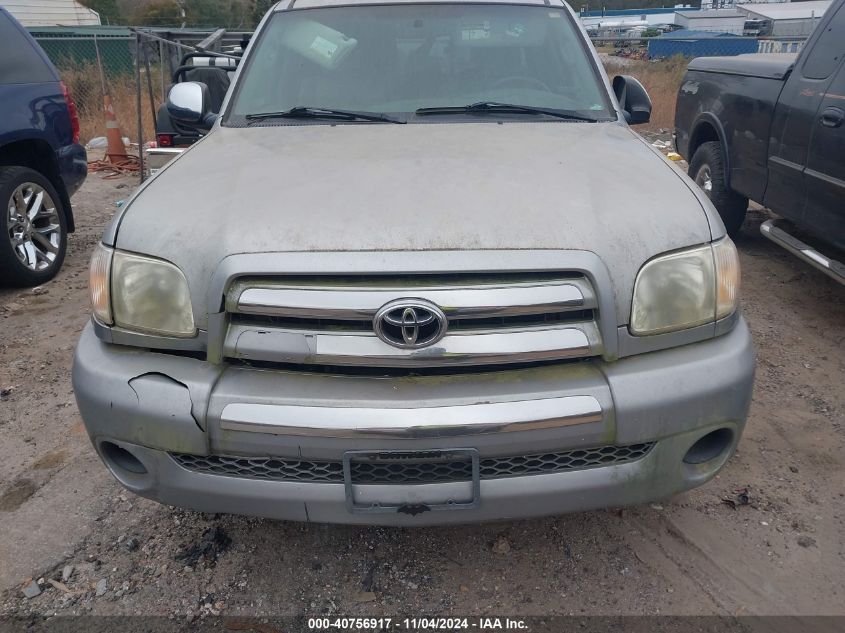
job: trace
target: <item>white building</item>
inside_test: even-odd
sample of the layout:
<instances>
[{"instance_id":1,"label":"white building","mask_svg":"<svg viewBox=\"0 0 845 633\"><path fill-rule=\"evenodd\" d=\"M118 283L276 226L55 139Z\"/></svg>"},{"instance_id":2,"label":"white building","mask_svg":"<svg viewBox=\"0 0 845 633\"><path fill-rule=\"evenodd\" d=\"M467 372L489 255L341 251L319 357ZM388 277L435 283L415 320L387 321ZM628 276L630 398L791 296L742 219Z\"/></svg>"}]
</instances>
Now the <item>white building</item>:
<instances>
[{"instance_id":1,"label":"white building","mask_svg":"<svg viewBox=\"0 0 845 633\"><path fill-rule=\"evenodd\" d=\"M0 5L16 18L24 27L55 26L80 26L101 25L99 13L85 7L74 0L0 0Z\"/></svg>"},{"instance_id":2,"label":"white building","mask_svg":"<svg viewBox=\"0 0 845 633\"><path fill-rule=\"evenodd\" d=\"M710 9L690 12L675 12L675 24L685 29L701 31L728 33L742 36L746 19L746 15L734 9Z\"/></svg>"},{"instance_id":3,"label":"white building","mask_svg":"<svg viewBox=\"0 0 845 633\"><path fill-rule=\"evenodd\" d=\"M618 32L643 31L649 28L675 24L675 12L694 11L698 10L685 5L677 5L671 8L630 9L580 11L579 17L585 28L591 33L604 33L610 31ZM571 6L576 6L578 2L570 2Z\"/></svg>"},{"instance_id":4,"label":"white building","mask_svg":"<svg viewBox=\"0 0 845 633\"><path fill-rule=\"evenodd\" d=\"M703 9L716 9L735 8L736 5L743 3L742 0L738 2L735 0L702 0L700 8ZM792 0L751 0L752 2L759 3L786 3Z\"/></svg>"},{"instance_id":5,"label":"white building","mask_svg":"<svg viewBox=\"0 0 845 633\"><path fill-rule=\"evenodd\" d=\"M821 19L826 10L831 6L833 0L812 0L804 2L793 2L773 4L737 4L736 9L746 15L748 20L765 20L771 22L771 29L766 32L773 37L798 37L803 38L809 36Z\"/></svg>"}]
</instances>

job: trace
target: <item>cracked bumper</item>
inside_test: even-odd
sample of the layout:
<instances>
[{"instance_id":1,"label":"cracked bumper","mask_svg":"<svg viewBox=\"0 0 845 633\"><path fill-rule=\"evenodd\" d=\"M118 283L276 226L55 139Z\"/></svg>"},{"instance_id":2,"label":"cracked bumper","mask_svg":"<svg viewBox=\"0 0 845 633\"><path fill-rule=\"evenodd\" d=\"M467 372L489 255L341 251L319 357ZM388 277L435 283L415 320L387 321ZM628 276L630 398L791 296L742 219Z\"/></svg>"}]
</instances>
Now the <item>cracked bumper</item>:
<instances>
[{"instance_id":1,"label":"cracked bumper","mask_svg":"<svg viewBox=\"0 0 845 633\"><path fill-rule=\"evenodd\" d=\"M755 359L746 325L741 319L732 332L710 341L606 363L600 361L454 377L374 378L259 370L212 364L200 360L102 343L87 326L77 348L73 376L77 402L94 445L103 457L104 441L128 451L144 465L146 473L132 473L105 459L114 476L130 490L161 502L211 512L224 512L320 522L419 525L516 518L639 503L668 496L704 483L725 464L742 433L750 401ZM481 480L478 504L470 509L434 511L418 514L349 512L345 484L263 480L197 472L181 467L169 454L273 456L318 460L341 460L348 450L379 450L474 449L484 456L520 455L613 444L623 445L655 441L654 449L637 461L555 473ZM419 410L429 410L436 428L438 410L452 413L494 403L493 414L522 408L526 420L551 398L563 401L586 396L599 403L602 415L582 418L576 423L487 429L474 435L357 433L350 411L407 411L419 418ZM715 429L730 429L731 444L714 459L695 465L683 462L686 452L703 436ZM331 423L332 411L339 411L335 425L348 425L347 433L303 430L282 417L309 406L320 410L320 424ZM272 427L232 425L224 412L244 403L258 404ZM414 484L391 484L391 494L415 498Z\"/></svg>"}]
</instances>

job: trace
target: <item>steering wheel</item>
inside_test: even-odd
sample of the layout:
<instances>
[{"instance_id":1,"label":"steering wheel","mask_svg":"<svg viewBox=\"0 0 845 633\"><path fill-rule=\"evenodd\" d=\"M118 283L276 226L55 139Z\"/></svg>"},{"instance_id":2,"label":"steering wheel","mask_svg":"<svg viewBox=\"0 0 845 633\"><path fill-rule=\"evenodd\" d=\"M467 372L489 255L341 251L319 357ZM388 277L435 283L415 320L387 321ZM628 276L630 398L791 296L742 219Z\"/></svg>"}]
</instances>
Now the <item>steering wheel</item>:
<instances>
[{"instance_id":1,"label":"steering wheel","mask_svg":"<svg viewBox=\"0 0 845 633\"><path fill-rule=\"evenodd\" d=\"M525 76L507 76L496 81L493 85L491 89L503 88L508 84L512 84L523 85L527 87L533 87L538 88L546 92L552 92L548 85L538 79Z\"/></svg>"}]
</instances>

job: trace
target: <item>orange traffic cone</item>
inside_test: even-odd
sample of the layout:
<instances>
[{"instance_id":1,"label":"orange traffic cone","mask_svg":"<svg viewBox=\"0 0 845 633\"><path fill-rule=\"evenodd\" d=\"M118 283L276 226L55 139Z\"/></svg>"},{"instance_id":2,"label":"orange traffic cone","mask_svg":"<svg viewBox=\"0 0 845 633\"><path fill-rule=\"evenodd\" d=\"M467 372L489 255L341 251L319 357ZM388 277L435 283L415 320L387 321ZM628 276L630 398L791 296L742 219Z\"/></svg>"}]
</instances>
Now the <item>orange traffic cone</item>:
<instances>
[{"instance_id":1,"label":"orange traffic cone","mask_svg":"<svg viewBox=\"0 0 845 633\"><path fill-rule=\"evenodd\" d=\"M112 173L107 177L123 175L139 172L140 167L140 161L138 157L127 153L123 140L123 135L116 118L110 95L106 92L103 99L106 129L107 147L104 159L89 162L89 170L98 172L103 171Z\"/></svg>"},{"instance_id":2,"label":"orange traffic cone","mask_svg":"<svg viewBox=\"0 0 845 633\"><path fill-rule=\"evenodd\" d=\"M89 162L89 171L111 171L110 177L140 171L140 157L129 155L123 142L123 136L115 115L114 109L107 84L96 36L94 41L101 82L106 128L107 150L103 160ZM139 151L143 151L140 145L139 139Z\"/></svg>"},{"instance_id":3,"label":"orange traffic cone","mask_svg":"<svg viewBox=\"0 0 845 633\"><path fill-rule=\"evenodd\" d=\"M119 125L115 116L113 105L109 94L105 94L103 98L106 128L107 145L106 158L111 162L119 164L126 161L128 157Z\"/></svg>"}]
</instances>

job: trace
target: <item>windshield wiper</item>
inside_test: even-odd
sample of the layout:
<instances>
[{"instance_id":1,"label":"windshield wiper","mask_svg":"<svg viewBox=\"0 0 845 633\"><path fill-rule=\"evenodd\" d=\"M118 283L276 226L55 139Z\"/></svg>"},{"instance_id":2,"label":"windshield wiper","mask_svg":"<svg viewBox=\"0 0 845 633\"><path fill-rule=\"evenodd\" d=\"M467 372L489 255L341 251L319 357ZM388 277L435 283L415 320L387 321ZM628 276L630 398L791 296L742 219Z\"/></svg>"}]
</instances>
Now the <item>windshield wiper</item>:
<instances>
[{"instance_id":1,"label":"windshield wiper","mask_svg":"<svg viewBox=\"0 0 845 633\"><path fill-rule=\"evenodd\" d=\"M246 114L245 118L249 123L268 119L299 118L329 119L350 121L359 120L404 124L404 121L385 114L368 112L302 106L298 106L282 111Z\"/></svg>"},{"instance_id":2,"label":"windshield wiper","mask_svg":"<svg viewBox=\"0 0 845 633\"><path fill-rule=\"evenodd\" d=\"M429 107L417 109L415 115L442 115L466 113L489 112L536 114L546 115L559 118L592 122L596 122L600 119L583 115L575 111L504 103L489 101L482 101L463 106L449 106Z\"/></svg>"}]
</instances>

